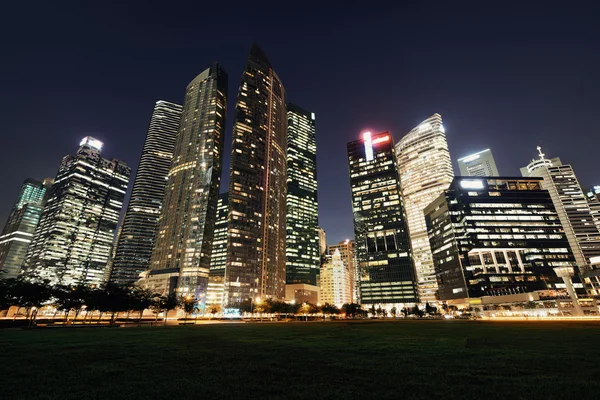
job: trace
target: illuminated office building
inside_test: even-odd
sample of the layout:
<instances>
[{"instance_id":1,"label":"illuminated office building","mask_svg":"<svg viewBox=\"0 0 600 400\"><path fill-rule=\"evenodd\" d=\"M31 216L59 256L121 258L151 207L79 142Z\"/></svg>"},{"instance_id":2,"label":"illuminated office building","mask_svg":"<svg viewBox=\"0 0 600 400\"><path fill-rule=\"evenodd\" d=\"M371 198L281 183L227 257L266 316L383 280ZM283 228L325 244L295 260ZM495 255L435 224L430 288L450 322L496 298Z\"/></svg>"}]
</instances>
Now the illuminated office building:
<instances>
[{"instance_id":1,"label":"illuminated office building","mask_svg":"<svg viewBox=\"0 0 600 400\"><path fill-rule=\"evenodd\" d=\"M431 302L436 301L437 284L433 262L423 210L444 191L448 188L454 177L451 160L442 119L439 114L434 114L412 130L396 144L396 151L402 199L403 199L412 251L419 287L419 295L421 302Z\"/></svg>"},{"instance_id":2,"label":"illuminated office building","mask_svg":"<svg viewBox=\"0 0 600 400\"><path fill-rule=\"evenodd\" d=\"M456 177L449 189L424 209L438 283L440 300L468 302L473 304L536 300L547 298L565 297L566 293L564 281L555 273L554 268L570 268L576 264L562 227L561 222L548 191L542 189L542 178L509 178L493 177L477 179L473 178ZM585 293L581 282L574 284L580 293Z\"/></svg>"},{"instance_id":3,"label":"illuminated office building","mask_svg":"<svg viewBox=\"0 0 600 400\"><path fill-rule=\"evenodd\" d=\"M264 53L257 45L253 45L246 64L238 94L234 121L229 188L228 244L225 280L226 304L234 304L256 297L283 298L285 293L286 255L286 233L285 229L287 184L286 179L286 162L287 122L284 87Z\"/></svg>"},{"instance_id":4,"label":"illuminated office building","mask_svg":"<svg viewBox=\"0 0 600 400\"><path fill-rule=\"evenodd\" d=\"M318 227L318 214L316 156L315 114L288 102L287 109L288 126L287 151L287 186L286 243L286 284L302 283L316 285L319 273L321 256L319 248Z\"/></svg>"},{"instance_id":5,"label":"illuminated office building","mask_svg":"<svg viewBox=\"0 0 600 400\"><path fill-rule=\"evenodd\" d=\"M319 254L322 255L326 254L327 248L326 233L324 229L320 227L317 227L317 233L319 245Z\"/></svg>"},{"instance_id":6,"label":"illuminated office building","mask_svg":"<svg viewBox=\"0 0 600 400\"><path fill-rule=\"evenodd\" d=\"M51 183L51 180L47 180L43 183L33 179L26 179L22 186L0 237L0 279L8 279L17 277L25 258L27 250L39 221L43 208L46 191Z\"/></svg>"},{"instance_id":7,"label":"illuminated office building","mask_svg":"<svg viewBox=\"0 0 600 400\"><path fill-rule=\"evenodd\" d=\"M600 257L600 230L597 222L595 204L590 204L578 181L571 165L562 164L559 158L547 159L538 146L539 159L533 160L528 166L521 168L521 173L525 176L543 178L542 187L549 192L576 260L579 267L584 268L590 265L590 258Z\"/></svg>"},{"instance_id":8,"label":"illuminated office building","mask_svg":"<svg viewBox=\"0 0 600 400\"><path fill-rule=\"evenodd\" d=\"M101 157L103 142L88 136L83 139L75 155L68 155L63 158L53 184L47 195L47 201L31 243L23 267L23 274L29 279L47 279L53 284L98 286L104 284L117 226L129 180L131 169L123 162L115 159L109 160Z\"/></svg>"},{"instance_id":9,"label":"illuminated office building","mask_svg":"<svg viewBox=\"0 0 600 400\"><path fill-rule=\"evenodd\" d=\"M398 304L415 303L419 301L415 271L410 249L405 213L400 194L400 188L395 151L392 136L387 132L373 134L365 132L362 139L351 142L347 145L357 258L360 277L360 299L362 304Z\"/></svg>"},{"instance_id":10,"label":"illuminated office building","mask_svg":"<svg viewBox=\"0 0 600 400\"><path fill-rule=\"evenodd\" d=\"M323 304L328 303L340 307L344 304L352 302L352 275L343 261L340 252L337 248L329 258L328 256L328 261L322 266L320 274L320 294L319 301Z\"/></svg>"},{"instance_id":11,"label":"illuminated office building","mask_svg":"<svg viewBox=\"0 0 600 400\"><path fill-rule=\"evenodd\" d=\"M354 240L348 239L337 244L329 245L327 249L328 254L332 256L337 250L340 254L341 259L346 267L348 275L351 277L351 283L352 302L357 303L359 296L358 290L359 286L359 278L356 260L356 249Z\"/></svg>"},{"instance_id":12,"label":"illuminated office building","mask_svg":"<svg viewBox=\"0 0 600 400\"><path fill-rule=\"evenodd\" d=\"M227 253L228 215L229 206L228 197L228 192L220 193L217 205L217 211L210 266L207 299L209 304L222 304L223 300L224 281Z\"/></svg>"},{"instance_id":13,"label":"illuminated office building","mask_svg":"<svg viewBox=\"0 0 600 400\"><path fill-rule=\"evenodd\" d=\"M117 284L126 285L134 282L139 278L139 274L148 269L153 248L167 180L167 175L171 165L182 109L181 105L160 100L155 104L135 179L129 204L118 237L115 255L113 260L110 281Z\"/></svg>"},{"instance_id":14,"label":"illuminated office building","mask_svg":"<svg viewBox=\"0 0 600 400\"><path fill-rule=\"evenodd\" d=\"M499 176L497 167L490 149L484 150L462 158L458 159L459 170L461 176L477 176L484 177Z\"/></svg>"},{"instance_id":15,"label":"illuminated office building","mask_svg":"<svg viewBox=\"0 0 600 400\"><path fill-rule=\"evenodd\" d=\"M209 273L219 194L225 128L227 87L228 81L227 75L219 65L215 63L195 77L187 86L183 105L182 114L171 165L167 177L165 192L156 240L150 262L150 279L157 279L161 274L170 280L174 273L179 273L177 291L180 295L193 296L200 301L204 301L207 293Z\"/></svg>"}]
</instances>

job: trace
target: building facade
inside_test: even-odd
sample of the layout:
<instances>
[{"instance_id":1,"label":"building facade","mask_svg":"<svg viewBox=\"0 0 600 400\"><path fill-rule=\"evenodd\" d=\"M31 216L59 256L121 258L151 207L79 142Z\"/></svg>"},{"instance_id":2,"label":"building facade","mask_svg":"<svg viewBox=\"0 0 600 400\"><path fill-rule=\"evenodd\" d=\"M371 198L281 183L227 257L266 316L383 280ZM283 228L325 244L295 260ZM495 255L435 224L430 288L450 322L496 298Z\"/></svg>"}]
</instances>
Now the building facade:
<instances>
[{"instance_id":1,"label":"building facade","mask_svg":"<svg viewBox=\"0 0 600 400\"><path fill-rule=\"evenodd\" d=\"M576 264L549 192L543 189L541 178L501 178L491 177L478 179L457 177L449 188L425 209L426 219L441 300L461 300L476 304L484 298L499 302L505 299L524 301L566 296L563 280L554 272L554 268L570 268ZM581 292L584 286L577 282L577 287Z\"/></svg>"},{"instance_id":2,"label":"building facade","mask_svg":"<svg viewBox=\"0 0 600 400\"><path fill-rule=\"evenodd\" d=\"M45 195L50 185L51 180L45 180L43 183L33 179L26 179L22 186L0 237L0 279L9 279L17 277L25 260L27 250L39 221L45 201Z\"/></svg>"},{"instance_id":3,"label":"building facade","mask_svg":"<svg viewBox=\"0 0 600 400\"><path fill-rule=\"evenodd\" d=\"M47 195L47 200L31 243L28 249L22 272L27 279L47 279L52 284L100 286L104 284L107 274L107 265L112 252L113 243L129 180L131 169L123 162L115 159L109 160L101 157L103 143L91 137L84 137L75 155L68 155L63 158L53 184Z\"/></svg>"},{"instance_id":4,"label":"building facade","mask_svg":"<svg viewBox=\"0 0 600 400\"><path fill-rule=\"evenodd\" d=\"M207 304L217 304L221 305L223 302L224 279L227 255L228 219L229 202L228 200L229 196L228 192L220 193L217 205L217 212L214 235L209 276L207 300Z\"/></svg>"},{"instance_id":5,"label":"building facade","mask_svg":"<svg viewBox=\"0 0 600 400\"><path fill-rule=\"evenodd\" d=\"M317 231L318 240L319 244L319 254L322 255L326 254L327 250L327 246L326 233L324 229L320 227L317 227L316 231Z\"/></svg>"},{"instance_id":6,"label":"building facade","mask_svg":"<svg viewBox=\"0 0 600 400\"><path fill-rule=\"evenodd\" d=\"M490 149L486 149L459 159L458 160L459 171L461 176L478 176L483 177L500 176L494 159Z\"/></svg>"},{"instance_id":7,"label":"building facade","mask_svg":"<svg viewBox=\"0 0 600 400\"><path fill-rule=\"evenodd\" d=\"M594 209L594 204L590 205L586 196L579 183L571 165L562 164L559 158L547 159L538 146L539 160L534 160L527 166L520 169L524 176L543 178L542 187L549 192L578 265L582 269L590 266L590 258L600 257L600 231Z\"/></svg>"},{"instance_id":8,"label":"building facade","mask_svg":"<svg viewBox=\"0 0 600 400\"><path fill-rule=\"evenodd\" d=\"M285 291L286 253L286 233L285 228L287 187L286 176L286 164L287 122L284 87L264 53L257 45L253 45L242 78L237 100L234 123L229 186L229 209L227 258L225 276L226 304L235 304L256 297L284 298Z\"/></svg>"},{"instance_id":9,"label":"building facade","mask_svg":"<svg viewBox=\"0 0 600 400\"><path fill-rule=\"evenodd\" d=\"M403 203L401 198L396 156L392 137L388 131L373 135L369 132L365 132L362 139L347 144L357 258L360 277L360 300L362 304L402 304L418 302L417 280L411 253Z\"/></svg>"},{"instance_id":10,"label":"building facade","mask_svg":"<svg viewBox=\"0 0 600 400\"><path fill-rule=\"evenodd\" d=\"M320 253L318 231L318 208L317 183L315 114L288 102L287 107L287 116L288 120L287 129L287 175L286 248L286 284L302 283L316 285L320 267Z\"/></svg>"},{"instance_id":11,"label":"building facade","mask_svg":"<svg viewBox=\"0 0 600 400\"><path fill-rule=\"evenodd\" d=\"M170 169L168 173L163 204L155 246L152 253L150 265L154 275L160 275L162 270L169 276L172 270L180 271L176 291L183 296L193 296L200 301L205 301L208 287L208 281L219 194L227 103L227 93L228 77L221 67L215 63L196 77L187 85L181 119Z\"/></svg>"},{"instance_id":12,"label":"building facade","mask_svg":"<svg viewBox=\"0 0 600 400\"><path fill-rule=\"evenodd\" d=\"M353 278L348 268L343 262L340 251L336 249L331 256L327 263L322 266L320 276L320 302L323 304L328 303L340 307L344 304L352 303L352 282Z\"/></svg>"},{"instance_id":13,"label":"building facade","mask_svg":"<svg viewBox=\"0 0 600 400\"><path fill-rule=\"evenodd\" d=\"M331 256L337 251L339 252L342 261L346 267L348 275L351 277L351 286L352 302L357 304L359 297L359 277L356 259L356 249L354 240L348 239L337 244L329 245L327 249L328 254Z\"/></svg>"},{"instance_id":14,"label":"building facade","mask_svg":"<svg viewBox=\"0 0 600 400\"><path fill-rule=\"evenodd\" d=\"M400 180L401 193L405 208L408 228L411 245L419 287L419 295L421 302L436 302L437 283L423 210L444 191L448 189L454 177L453 169L442 119L439 114L434 114L405 135L395 146Z\"/></svg>"},{"instance_id":15,"label":"building facade","mask_svg":"<svg viewBox=\"0 0 600 400\"><path fill-rule=\"evenodd\" d=\"M119 233L113 261L110 282L121 285L129 285L139 279L139 274L150 268L150 259L155 242L155 238L169 171L171 165L182 109L180 105L161 100L156 102L151 119L135 179L128 207Z\"/></svg>"}]
</instances>

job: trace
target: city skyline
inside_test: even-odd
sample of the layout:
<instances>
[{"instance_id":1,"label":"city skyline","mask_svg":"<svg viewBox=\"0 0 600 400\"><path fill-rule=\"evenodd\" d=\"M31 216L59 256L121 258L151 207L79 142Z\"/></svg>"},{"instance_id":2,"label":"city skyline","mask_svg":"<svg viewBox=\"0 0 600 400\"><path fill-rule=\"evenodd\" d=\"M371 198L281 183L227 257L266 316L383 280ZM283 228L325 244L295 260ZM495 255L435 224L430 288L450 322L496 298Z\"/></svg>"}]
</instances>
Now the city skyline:
<instances>
[{"instance_id":1,"label":"city skyline","mask_svg":"<svg viewBox=\"0 0 600 400\"><path fill-rule=\"evenodd\" d=\"M418 5L396 5L384 17L368 10L349 7L345 21L335 19L335 9L321 9L309 32L298 22L273 19L276 28L289 30L284 39L272 36L268 30L241 21L257 18L263 22L273 15L261 16L247 6L221 24L228 33L212 42L200 43L194 39L215 28L216 21L202 27L185 25L188 16L161 15L150 7L139 11L153 21L176 27L168 41L151 24L131 29L127 18L119 20L100 11L71 18L73 10L47 10L54 18L37 21L42 28L54 20L60 27L42 38L24 35L7 49L9 62L1 66L11 78L4 89L11 95L1 102L8 115L3 128L4 145L0 151L0 172L8 194L0 199L0 224L7 220L13 195L27 176L39 179L50 175L66 149L88 134L106 142L107 150L136 169L147 127L148 110L158 98L177 103L183 102L182 89L200 69L216 60L232 73L228 97L234 99L240 80L239 71L253 39L263 47L285 84L291 99L319 116L318 160L320 167L320 223L334 243L352 237L351 203L346 179L345 144L364 130L392 132L395 141L432 113L443 114L451 154L457 157L490 147L504 175L518 176L518 170L537 144L571 163L583 187L600 184L591 158L581 157L588 145L595 145L593 110L598 108L597 92L600 82L590 67L595 64L594 39L586 33L595 23L591 12L573 16L573 10L545 11L545 19L534 18L540 11L531 6L506 6L502 15L476 8L442 6L427 8L427 15L436 20L433 29L416 37L406 34L418 28L425 9ZM232 127L231 117L226 128L224 165L229 165ZM355 79L361 71L375 67L379 73L360 82ZM39 118L26 118L25 98L39 113ZM58 51L54 62L43 56L46 47ZM302 63L297 54L309 54L320 62ZM221 192L226 191L229 171L223 171ZM31 141L39 144L26 156L22 156ZM507 34L497 27L508 22L513 27ZM423 61L431 58L442 61L423 68ZM361 62L349 67L353 55L360 54ZM358 22L368 34L352 32ZM33 65L46 71L43 77L34 72ZM24 67L17 68L13 60L22 60ZM235 102L230 102L228 112L231 116ZM482 41L493 42L495 46L482 46ZM564 143L564 133L574 139ZM156 53L156 43L165 53ZM380 88L375 96L374 83ZM527 43L518 39L529 36ZM328 78L333 71L337 79Z\"/></svg>"}]
</instances>

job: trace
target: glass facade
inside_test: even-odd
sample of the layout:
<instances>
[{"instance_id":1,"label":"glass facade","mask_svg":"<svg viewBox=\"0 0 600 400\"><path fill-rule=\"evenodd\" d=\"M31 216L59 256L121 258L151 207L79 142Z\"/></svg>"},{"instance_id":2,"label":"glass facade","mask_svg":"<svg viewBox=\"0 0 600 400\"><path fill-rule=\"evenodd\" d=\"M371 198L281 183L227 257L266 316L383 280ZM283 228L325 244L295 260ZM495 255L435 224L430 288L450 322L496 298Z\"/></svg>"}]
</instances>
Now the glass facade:
<instances>
[{"instance_id":1,"label":"glass facade","mask_svg":"<svg viewBox=\"0 0 600 400\"><path fill-rule=\"evenodd\" d=\"M459 171L461 176L480 176L482 177L499 176L498 170L494 159L490 149L484 150L462 158L458 160Z\"/></svg>"},{"instance_id":2,"label":"glass facade","mask_svg":"<svg viewBox=\"0 0 600 400\"><path fill-rule=\"evenodd\" d=\"M182 295L192 295L199 299L207 295L209 273L219 194L226 113L227 75L218 64L214 64L192 80L187 87L183 107L181 120L170 170L168 174L156 242L151 258L150 267L159 276L161 270L170 271L174 269L179 271L178 293Z\"/></svg>"},{"instance_id":3,"label":"glass facade","mask_svg":"<svg viewBox=\"0 0 600 400\"><path fill-rule=\"evenodd\" d=\"M42 211L46 192L49 185L32 179L27 179L22 186L0 237L0 279L8 279L17 277L25 259L27 250L39 221Z\"/></svg>"},{"instance_id":4,"label":"glass facade","mask_svg":"<svg viewBox=\"0 0 600 400\"><path fill-rule=\"evenodd\" d=\"M421 302L431 302L436 300L437 284L433 262L423 210L445 190L449 187L454 177L450 155L441 116L435 113L412 130L396 144L396 150L402 198L404 203L410 240L419 286L419 295Z\"/></svg>"},{"instance_id":5,"label":"glass facade","mask_svg":"<svg viewBox=\"0 0 600 400\"><path fill-rule=\"evenodd\" d=\"M396 157L393 140L389 132L385 132L374 135L366 131L361 139L347 144L357 258L360 275L360 299L362 304L401 304L418 302L417 282L410 248L404 208L401 197Z\"/></svg>"},{"instance_id":6,"label":"glass facade","mask_svg":"<svg viewBox=\"0 0 600 400\"><path fill-rule=\"evenodd\" d=\"M110 281L122 285L128 285L139 279L139 274L148 269L158 227L158 221L161 210L168 174L172 159L183 106L160 100L155 104L133 187L128 207L119 234L111 272Z\"/></svg>"},{"instance_id":7,"label":"glass facade","mask_svg":"<svg viewBox=\"0 0 600 400\"><path fill-rule=\"evenodd\" d=\"M265 54L257 45L253 45L242 78L237 100L234 123L229 188L228 246L225 278L226 304L234 304L255 297L284 298L286 262L286 234L285 227L287 186L286 173L287 120L284 88Z\"/></svg>"},{"instance_id":8,"label":"glass facade","mask_svg":"<svg viewBox=\"0 0 600 400\"><path fill-rule=\"evenodd\" d=\"M23 274L30 279L47 279L53 284L100 286L105 283L108 262L111 255L113 242L131 172L130 168L124 163L114 159L110 160L100 157L103 143L91 137L85 137L81 142L77 153L63 158L52 187L48 192L47 201L31 243L23 267Z\"/></svg>"},{"instance_id":9,"label":"glass facade","mask_svg":"<svg viewBox=\"0 0 600 400\"><path fill-rule=\"evenodd\" d=\"M316 142L315 119L314 113L305 110L288 102L287 109L288 124L287 153L287 186L286 243L286 284L302 283L316 285L320 267L319 239L317 230L318 226L318 209L316 163Z\"/></svg>"},{"instance_id":10,"label":"glass facade","mask_svg":"<svg viewBox=\"0 0 600 400\"><path fill-rule=\"evenodd\" d=\"M548 293L545 297L558 297L566 295L562 279L557 276L553 269L557 267L573 267L575 262L556 210L548 191L542 189L542 180L538 178L484 178L480 179L457 177L449 188L424 210L433 256L441 300L511 295L541 291ZM577 283L577 288L582 289L581 283Z\"/></svg>"}]
</instances>

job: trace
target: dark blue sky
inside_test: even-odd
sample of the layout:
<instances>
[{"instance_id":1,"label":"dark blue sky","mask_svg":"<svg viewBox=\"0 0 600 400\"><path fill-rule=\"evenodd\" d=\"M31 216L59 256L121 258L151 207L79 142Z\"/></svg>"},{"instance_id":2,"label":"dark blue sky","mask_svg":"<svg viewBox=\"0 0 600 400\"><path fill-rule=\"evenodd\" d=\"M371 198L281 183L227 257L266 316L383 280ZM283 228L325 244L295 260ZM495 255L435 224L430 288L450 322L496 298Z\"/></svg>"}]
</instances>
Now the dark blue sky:
<instances>
[{"instance_id":1,"label":"dark blue sky","mask_svg":"<svg viewBox=\"0 0 600 400\"><path fill-rule=\"evenodd\" d=\"M288 100L316 113L317 120L320 221L332 243L353 235L345 145L363 130L391 130L396 140L434 112L442 114L453 160L483 148L492 148L501 174L514 176L535 154L539 144L550 158L557 156L574 166L582 185L600 184L597 156L600 139L597 116L600 105L600 9L592 3L543 3L526 5L506 2L399 2L344 2L280 1L210 2L198 1L183 3L150 0L138 3L96 2L93 7L82 2L13 2L2 9L0 78L2 123L0 127L0 221L4 222L23 179L54 176L62 155L74 152L81 137L90 134L105 142L104 156L120 158L136 168L154 102L159 99L181 102L187 82L216 60L229 74L229 107L232 111L245 60L252 42L256 40L267 54L287 90ZM231 111L226 138L226 155L231 151ZM228 175L229 157L223 167Z\"/></svg>"}]
</instances>

